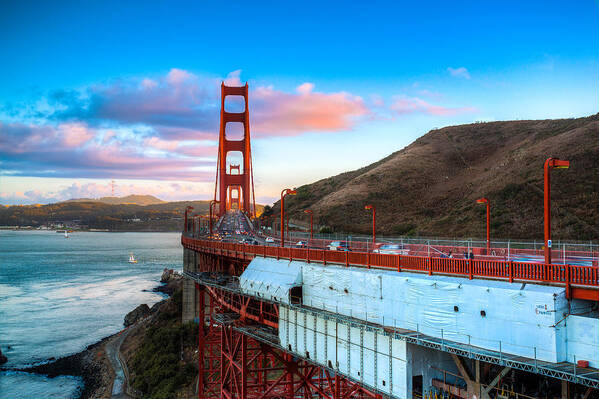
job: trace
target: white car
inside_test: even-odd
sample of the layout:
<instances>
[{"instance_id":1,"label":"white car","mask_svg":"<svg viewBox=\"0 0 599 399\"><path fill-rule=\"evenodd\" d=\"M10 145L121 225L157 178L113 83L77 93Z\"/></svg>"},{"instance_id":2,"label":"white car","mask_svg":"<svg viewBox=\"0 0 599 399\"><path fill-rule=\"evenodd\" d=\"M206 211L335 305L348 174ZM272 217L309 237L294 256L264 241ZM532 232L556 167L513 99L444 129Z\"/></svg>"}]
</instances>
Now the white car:
<instances>
[{"instance_id":1,"label":"white car","mask_svg":"<svg viewBox=\"0 0 599 399\"><path fill-rule=\"evenodd\" d=\"M265 242L268 243L273 243L275 242L274 238L270 237L266 237Z\"/></svg>"},{"instance_id":2,"label":"white car","mask_svg":"<svg viewBox=\"0 0 599 399\"><path fill-rule=\"evenodd\" d=\"M379 246L371 252L374 252L372 253L389 254L401 255L405 255L409 254L407 250L403 249L403 247L397 244L384 244Z\"/></svg>"}]
</instances>

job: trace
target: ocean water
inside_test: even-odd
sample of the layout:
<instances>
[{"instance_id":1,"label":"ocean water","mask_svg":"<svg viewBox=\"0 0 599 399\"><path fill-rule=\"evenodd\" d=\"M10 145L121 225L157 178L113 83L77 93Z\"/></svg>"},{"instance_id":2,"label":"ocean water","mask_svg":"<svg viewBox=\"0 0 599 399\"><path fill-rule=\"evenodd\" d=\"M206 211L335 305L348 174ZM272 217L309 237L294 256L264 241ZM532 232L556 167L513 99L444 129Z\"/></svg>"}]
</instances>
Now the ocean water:
<instances>
[{"instance_id":1,"label":"ocean water","mask_svg":"<svg viewBox=\"0 0 599 399\"><path fill-rule=\"evenodd\" d=\"M122 329L124 315L141 303L152 305L164 297L151 291L158 284L162 270L166 267L181 271L182 253L179 233L128 233L74 232L67 238L52 231L0 231L0 346L10 361L2 367L15 369L79 352L89 345ZM0 399L29 398L33 397L72 398L77 396L82 384L80 379L71 377L48 378L28 373L6 371L0 373ZM127 263L131 251L138 260L137 264Z\"/></svg>"}]
</instances>

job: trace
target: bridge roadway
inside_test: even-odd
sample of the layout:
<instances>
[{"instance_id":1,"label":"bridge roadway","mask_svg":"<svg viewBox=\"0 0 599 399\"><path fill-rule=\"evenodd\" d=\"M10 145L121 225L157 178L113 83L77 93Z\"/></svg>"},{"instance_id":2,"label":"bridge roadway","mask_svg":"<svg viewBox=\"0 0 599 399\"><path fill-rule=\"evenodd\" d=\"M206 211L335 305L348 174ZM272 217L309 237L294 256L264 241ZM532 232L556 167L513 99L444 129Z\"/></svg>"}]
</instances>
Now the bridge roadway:
<instances>
[{"instance_id":1,"label":"bridge roadway","mask_svg":"<svg viewBox=\"0 0 599 399\"><path fill-rule=\"evenodd\" d=\"M266 243L264 238L254 232L246 217L239 212L228 212L219 222L217 231L220 235L219 240L211 240L206 237L195 238L183 235L182 242L184 247L193 250L225 256L246 262L257 256L301 260L308 262L383 269L445 275L481 279L500 280L560 286L566 287L566 296L570 298L599 301L599 267L564 264L545 264L499 260L446 258L349 251L335 251L323 249L288 247L282 247Z\"/></svg>"}]
</instances>

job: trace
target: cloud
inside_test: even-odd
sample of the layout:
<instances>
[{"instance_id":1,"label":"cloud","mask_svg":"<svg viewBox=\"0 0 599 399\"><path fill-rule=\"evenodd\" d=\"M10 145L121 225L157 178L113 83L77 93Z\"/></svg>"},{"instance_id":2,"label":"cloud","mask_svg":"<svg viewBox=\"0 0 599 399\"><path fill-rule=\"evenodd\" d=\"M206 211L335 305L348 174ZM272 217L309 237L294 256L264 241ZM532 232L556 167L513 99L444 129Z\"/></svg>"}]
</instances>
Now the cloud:
<instances>
[{"instance_id":1,"label":"cloud","mask_svg":"<svg viewBox=\"0 0 599 399\"><path fill-rule=\"evenodd\" d=\"M225 79L224 81L225 85L230 86L241 86L243 85L240 78L241 72L241 70L236 70L234 71L229 73Z\"/></svg>"},{"instance_id":2,"label":"cloud","mask_svg":"<svg viewBox=\"0 0 599 399\"><path fill-rule=\"evenodd\" d=\"M158 180L185 180L208 181L214 177L212 172L197 169L204 167L213 167L215 148L207 145L202 151L203 144L196 142L176 142L170 143L159 138L144 138L133 134L129 131L117 132L91 128L83 124L62 124L57 127L19 124L0 124L0 163L3 174L17 176L60 177L129 178L139 179L150 178ZM201 153L206 159L187 156L193 149L197 157Z\"/></svg>"},{"instance_id":3,"label":"cloud","mask_svg":"<svg viewBox=\"0 0 599 399\"><path fill-rule=\"evenodd\" d=\"M70 185L59 186L56 190L46 191L35 190L4 192L0 192L0 203L5 204L17 205L26 204L47 204L79 198L89 198L94 199L112 195L112 186L108 183L83 183L75 182ZM203 197L209 197L212 193L213 186L200 183L159 182L150 185L146 184L124 183L116 181L115 196L125 196L133 194L144 195L153 195L160 199L169 201L180 200L196 200Z\"/></svg>"},{"instance_id":4,"label":"cloud","mask_svg":"<svg viewBox=\"0 0 599 399\"><path fill-rule=\"evenodd\" d=\"M0 123L0 153L2 173L23 176L126 178L170 180L193 180L212 179L217 154L220 101L220 79L203 77L182 69L174 68L162 75L119 79L74 90L57 90L40 99L26 107L8 123ZM318 92L313 83L304 82L290 92L276 89L272 86L255 85L250 88L251 130L253 137L295 136L308 132L338 132L351 129L372 113L361 97L347 92ZM224 82L230 85L241 85L241 69L229 73Z\"/></svg>"},{"instance_id":5,"label":"cloud","mask_svg":"<svg viewBox=\"0 0 599 399\"><path fill-rule=\"evenodd\" d=\"M471 78L469 71L464 67L460 67L456 68L448 67L447 70L451 76L460 78L469 79Z\"/></svg>"},{"instance_id":6,"label":"cloud","mask_svg":"<svg viewBox=\"0 0 599 399\"><path fill-rule=\"evenodd\" d=\"M123 125L143 125L151 127L157 134L169 139L193 138L198 139L211 135L216 139L219 124L220 96L219 80L204 78L185 70L173 68L166 75L155 78L135 78L115 81L108 84L88 86L80 93L61 91L52 92L48 100L52 111L47 117L54 120L85 122L93 126L109 123ZM353 128L360 117L370 113L362 98L346 92L323 93L314 91L314 83L306 82L297 87L295 92L285 92L270 86L250 86L251 127L254 134L258 137L298 135L307 132L336 132ZM226 85L241 86L240 69L229 73L224 80Z\"/></svg>"},{"instance_id":7,"label":"cloud","mask_svg":"<svg viewBox=\"0 0 599 399\"><path fill-rule=\"evenodd\" d=\"M360 118L370 113L362 98L346 92L327 93L315 92L313 83L305 83L297 87L295 94L277 90L272 87L259 87L254 90L251 97L251 110L253 114L252 129L257 136L262 137L277 135L282 136L289 136L298 135L305 132L336 132L353 128Z\"/></svg>"},{"instance_id":8,"label":"cloud","mask_svg":"<svg viewBox=\"0 0 599 399\"><path fill-rule=\"evenodd\" d=\"M105 123L128 124L144 124L149 126L190 129L213 129L218 126L219 106L217 85L213 79L203 79L192 73L184 70L173 68L165 75L155 79L147 78L134 78L114 81L107 84L95 84L83 89L80 93L61 91L51 93L48 100L53 111L46 117L60 121L83 121L92 125Z\"/></svg>"},{"instance_id":9,"label":"cloud","mask_svg":"<svg viewBox=\"0 0 599 399\"><path fill-rule=\"evenodd\" d=\"M455 107L455 108L436 105L431 104L426 101L416 97L396 96L394 101L389 108L397 114L402 115L421 113L436 116L451 116L466 113L476 112L476 108L472 107Z\"/></svg>"}]
</instances>

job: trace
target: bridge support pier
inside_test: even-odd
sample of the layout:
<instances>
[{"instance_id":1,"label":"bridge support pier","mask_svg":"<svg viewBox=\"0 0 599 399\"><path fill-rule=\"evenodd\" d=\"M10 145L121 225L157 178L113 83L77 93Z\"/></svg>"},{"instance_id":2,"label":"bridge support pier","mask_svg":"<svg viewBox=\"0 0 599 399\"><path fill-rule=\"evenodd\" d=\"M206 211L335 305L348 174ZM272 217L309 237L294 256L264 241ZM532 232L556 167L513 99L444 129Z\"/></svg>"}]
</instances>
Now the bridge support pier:
<instances>
[{"instance_id":1,"label":"bridge support pier","mask_svg":"<svg viewBox=\"0 0 599 399\"><path fill-rule=\"evenodd\" d=\"M182 322L185 323L198 320L195 319L198 312L198 295L197 297L193 281L185 278L183 282L182 305ZM184 248L183 257L183 271L196 272L197 270L197 252Z\"/></svg>"}]
</instances>

